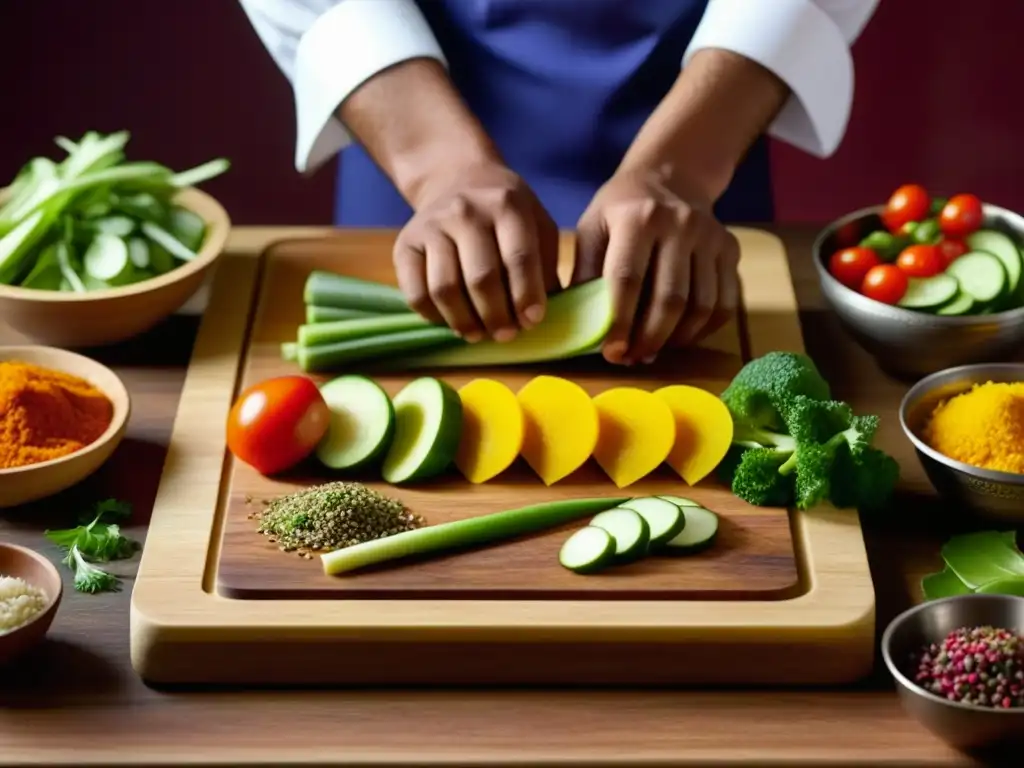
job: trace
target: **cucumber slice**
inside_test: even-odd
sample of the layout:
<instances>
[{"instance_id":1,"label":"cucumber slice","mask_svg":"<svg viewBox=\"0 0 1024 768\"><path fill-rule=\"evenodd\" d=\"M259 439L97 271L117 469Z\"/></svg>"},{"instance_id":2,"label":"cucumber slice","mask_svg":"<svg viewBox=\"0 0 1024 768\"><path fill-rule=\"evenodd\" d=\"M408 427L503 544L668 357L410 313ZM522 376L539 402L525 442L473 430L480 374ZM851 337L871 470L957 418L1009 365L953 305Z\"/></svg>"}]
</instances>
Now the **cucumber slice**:
<instances>
[{"instance_id":1,"label":"cucumber slice","mask_svg":"<svg viewBox=\"0 0 1024 768\"><path fill-rule=\"evenodd\" d=\"M634 510L618 507L597 514L590 522L590 526L601 528L608 532L615 541L614 560L619 563L630 562L646 554L650 540L650 529L644 517Z\"/></svg>"},{"instance_id":2,"label":"cucumber slice","mask_svg":"<svg viewBox=\"0 0 1024 768\"><path fill-rule=\"evenodd\" d=\"M96 232L109 234L121 237L126 237L132 233L135 229L135 223L131 218L124 216L118 216L114 215L95 219L90 222L90 226L93 227Z\"/></svg>"},{"instance_id":3,"label":"cucumber slice","mask_svg":"<svg viewBox=\"0 0 1024 768\"><path fill-rule=\"evenodd\" d=\"M1002 232L994 230L980 230L965 238L965 243L971 251L975 251L988 253L998 258L1005 269L1007 278L1007 290L1011 293L1015 292L1020 284L1022 271L1022 260L1020 252L1011 238Z\"/></svg>"},{"instance_id":4,"label":"cucumber slice","mask_svg":"<svg viewBox=\"0 0 1024 768\"><path fill-rule=\"evenodd\" d=\"M135 268L142 270L150 269L150 250L149 245L146 240L140 237L133 237L127 241L130 261Z\"/></svg>"},{"instance_id":5,"label":"cucumber slice","mask_svg":"<svg viewBox=\"0 0 1024 768\"><path fill-rule=\"evenodd\" d=\"M613 561L616 549L616 541L607 530L593 526L586 526L573 533L564 543L559 552L559 563L567 569L580 574L590 573L602 569Z\"/></svg>"},{"instance_id":6,"label":"cucumber slice","mask_svg":"<svg viewBox=\"0 0 1024 768\"><path fill-rule=\"evenodd\" d=\"M683 510L686 517L686 524L683 530L675 537L658 548L658 554L675 555L690 554L701 550L711 545L714 541L717 535L719 527L719 518L715 513L702 507L694 507L688 506Z\"/></svg>"},{"instance_id":7,"label":"cucumber slice","mask_svg":"<svg viewBox=\"0 0 1024 768\"><path fill-rule=\"evenodd\" d=\"M970 314L976 303L968 294L961 292L952 301L936 310L936 314L942 316L960 316Z\"/></svg>"},{"instance_id":8,"label":"cucumber slice","mask_svg":"<svg viewBox=\"0 0 1024 768\"><path fill-rule=\"evenodd\" d=\"M939 274L931 277L921 278L909 278L907 290L898 304L902 308L929 311L933 311L945 305L954 300L960 291L960 286L956 278L948 274Z\"/></svg>"},{"instance_id":9,"label":"cucumber slice","mask_svg":"<svg viewBox=\"0 0 1024 768\"><path fill-rule=\"evenodd\" d=\"M636 512L642 516L648 524L649 530L650 546L656 546L671 540L685 528L686 519L680 507L668 500L655 497L633 499L620 505L620 508L629 509Z\"/></svg>"},{"instance_id":10,"label":"cucumber slice","mask_svg":"<svg viewBox=\"0 0 1024 768\"><path fill-rule=\"evenodd\" d=\"M197 214L190 210L175 205L170 211L169 215L168 228L171 234L188 249L193 252L201 250L206 235L206 222Z\"/></svg>"},{"instance_id":11,"label":"cucumber slice","mask_svg":"<svg viewBox=\"0 0 1024 768\"><path fill-rule=\"evenodd\" d=\"M453 461L461 439L462 407L458 393L448 384L432 377L422 377L407 384L392 400L395 413L395 433L383 461L382 476L389 483L396 484L432 478L444 472Z\"/></svg>"},{"instance_id":12,"label":"cucumber slice","mask_svg":"<svg viewBox=\"0 0 1024 768\"><path fill-rule=\"evenodd\" d=\"M117 236L105 233L101 233L96 235L87 249L83 257L83 264L85 273L94 279L112 286L125 284L131 280L133 269L129 254L128 246L124 240Z\"/></svg>"},{"instance_id":13,"label":"cucumber slice","mask_svg":"<svg viewBox=\"0 0 1024 768\"><path fill-rule=\"evenodd\" d=\"M691 499L683 497L668 495L661 495L656 497L672 503L679 507L697 507L701 506L698 503Z\"/></svg>"},{"instance_id":14,"label":"cucumber slice","mask_svg":"<svg viewBox=\"0 0 1024 768\"><path fill-rule=\"evenodd\" d=\"M316 456L323 465L331 469L346 470L362 467L382 459L393 438L395 429L395 411L390 399L382 388L372 380L360 375L348 375L333 379L320 387L320 391L331 413L330 423L327 433L316 448Z\"/></svg>"},{"instance_id":15,"label":"cucumber slice","mask_svg":"<svg viewBox=\"0 0 1024 768\"><path fill-rule=\"evenodd\" d=\"M960 285L961 290L978 303L987 304L1000 298L1007 290L1008 280L1006 270L1001 260L994 255L981 251L972 251L961 256L948 266L945 274L956 278Z\"/></svg>"}]
</instances>

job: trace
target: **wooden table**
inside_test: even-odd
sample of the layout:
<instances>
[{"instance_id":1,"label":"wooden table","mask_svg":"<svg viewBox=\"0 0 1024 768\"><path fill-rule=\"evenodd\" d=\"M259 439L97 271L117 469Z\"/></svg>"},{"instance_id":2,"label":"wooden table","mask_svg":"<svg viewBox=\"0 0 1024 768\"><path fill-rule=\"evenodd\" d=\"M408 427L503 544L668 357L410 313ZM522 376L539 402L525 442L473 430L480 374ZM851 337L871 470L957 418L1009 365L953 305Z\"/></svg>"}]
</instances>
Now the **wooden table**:
<instances>
[{"instance_id":1,"label":"wooden table","mask_svg":"<svg viewBox=\"0 0 1024 768\"><path fill-rule=\"evenodd\" d=\"M129 564L124 592L94 596L75 593L65 570L65 599L46 643L0 679L0 765L45 764L101 765L337 763L351 765L691 765L724 764L938 766L983 764L953 752L904 715L883 669L854 689L759 691L606 691L488 690L174 691L150 689L133 674L128 657ZM936 566L938 546L954 528L931 499L927 484L894 415L905 386L882 377L870 359L844 335L822 303L810 257L810 230L781 231L787 241L809 349L839 396L883 417L882 442L904 465L903 489L889 519L865 524L877 593L879 631L917 596L919 576ZM45 527L62 527L75 510L110 496L133 502L136 512L128 533L143 539L198 319L183 313L137 341L96 355L121 373L132 394L134 407L128 437L111 462L92 479L60 497L0 518L0 537L60 557L40 534ZM318 234L310 229L238 228L231 242L234 250L257 251L273 240ZM2 342L16 340L12 332L0 330Z\"/></svg>"}]
</instances>

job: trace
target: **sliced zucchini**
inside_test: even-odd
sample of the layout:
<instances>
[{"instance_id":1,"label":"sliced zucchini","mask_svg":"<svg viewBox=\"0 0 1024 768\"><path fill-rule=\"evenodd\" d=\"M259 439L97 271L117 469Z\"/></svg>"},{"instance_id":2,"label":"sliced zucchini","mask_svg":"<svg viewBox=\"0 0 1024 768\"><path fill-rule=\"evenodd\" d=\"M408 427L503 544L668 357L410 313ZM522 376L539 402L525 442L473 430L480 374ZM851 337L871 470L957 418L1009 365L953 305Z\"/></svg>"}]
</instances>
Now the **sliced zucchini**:
<instances>
[{"instance_id":1,"label":"sliced zucchini","mask_svg":"<svg viewBox=\"0 0 1024 768\"><path fill-rule=\"evenodd\" d=\"M656 498L659 498L668 501L679 507L699 507L701 505L691 499L683 497L668 495L661 495Z\"/></svg>"},{"instance_id":2,"label":"sliced zucchini","mask_svg":"<svg viewBox=\"0 0 1024 768\"><path fill-rule=\"evenodd\" d=\"M907 290L903 297L898 303L900 307L925 311L934 311L954 300L960 292L960 286L956 278L948 274L938 274L931 277L921 278L909 277Z\"/></svg>"},{"instance_id":3,"label":"sliced zucchini","mask_svg":"<svg viewBox=\"0 0 1024 768\"><path fill-rule=\"evenodd\" d=\"M972 251L961 256L948 266L945 274L954 277L959 282L961 290L969 295L976 303L987 304L996 301L1008 292L1008 280L1007 273L1002 261L994 255L981 251Z\"/></svg>"},{"instance_id":4,"label":"sliced zucchini","mask_svg":"<svg viewBox=\"0 0 1024 768\"><path fill-rule=\"evenodd\" d=\"M328 431L317 447L316 456L325 467L337 470L351 470L374 463L383 457L393 439L395 428L395 411L390 399L381 387L369 378L357 375L346 375L334 379L322 385L320 391L331 413Z\"/></svg>"},{"instance_id":5,"label":"sliced zucchini","mask_svg":"<svg viewBox=\"0 0 1024 768\"><path fill-rule=\"evenodd\" d=\"M85 252L83 258L84 271L89 277L111 286L122 285L131 281L133 272L133 268L129 255L129 250L125 241L116 235L105 233L98 233Z\"/></svg>"},{"instance_id":6,"label":"sliced zucchini","mask_svg":"<svg viewBox=\"0 0 1024 768\"><path fill-rule=\"evenodd\" d=\"M975 303L973 299L966 293L960 292L952 301L936 310L936 314L942 316L961 316L969 314L974 309Z\"/></svg>"},{"instance_id":7,"label":"sliced zucchini","mask_svg":"<svg viewBox=\"0 0 1024 768\"><path fill-rule=\"evenodd\" d=\"M715 513L703 507L694 507L688 506L683 509L686 519L686 524L683 530L675 537L661 546L657 550L658 554L675 555L691 554L706 548L713 543L717 535L719 527L719 518Z\"/></svg>"},{"instance_id":8,"label":"sliced zucchini","mask_svg":"<svg viewBox=\"0 0 1024 768\"><path fill-rule=\"evenodd\" d=\"M460 443L462 424L462 406L458 393L448 384L432 377L421 377L407 384L392 400L395 413L395 433L383 461L382 476L385 481L394 484L425 480L441 474L452 464Z\"/></svg>"},{"instance_id":9,"label":"sliced zucchini","mask_svg":"<svg viewBox=\"0 0 1024 768\"><path fill-rule=\"evenodd\" d=\"M674 503L665 499L653 497L636 498L619 505L620 508L630 509L641 515L648 524L649 530L650 546L657 546L672 539L683 530L686 520L680 507Z\"/></svg>"},{"instance_id":10,"label":"sliced zucchini","mask_svg":"<svg viewBox=\"0 0 1024 768\"><path fill-rule=\"evenodd\" d=\"M1022 271L1022 260L1020 252L1011 238L1002 232L994 230L980 230L965 238L965 243L971 251L988 253L998 258L1005 269L1007 278L1007 289L1008 293L1014 293L1020 284Z\"/></svg>"},{"instance_id":11,"label":"sliced zucchini","mask_svg":"<svg viewBox=\"0 0 1024 768\"><path fill-rule=\"evenodd\" d=\"M616 550L616 541L607 530L593 526L587 526L574 532L563 544L559 553L559 563L569 570L582 574L595 572L612 563Z\"/></svg>"},{"instance_id":12,"label":"sliced zucchini","mask_svg":"<svg viewBox=\"0 0 1024 768\"><path fill-rule=\"evenodd\" d=\"M630 562L644 556L647 552L650 540L650 529L644 517L634 510L618 507L600 513L591 520L589 525L606 530L615 540L614 560L619 563Z\"/></svg>"}]
</instances>

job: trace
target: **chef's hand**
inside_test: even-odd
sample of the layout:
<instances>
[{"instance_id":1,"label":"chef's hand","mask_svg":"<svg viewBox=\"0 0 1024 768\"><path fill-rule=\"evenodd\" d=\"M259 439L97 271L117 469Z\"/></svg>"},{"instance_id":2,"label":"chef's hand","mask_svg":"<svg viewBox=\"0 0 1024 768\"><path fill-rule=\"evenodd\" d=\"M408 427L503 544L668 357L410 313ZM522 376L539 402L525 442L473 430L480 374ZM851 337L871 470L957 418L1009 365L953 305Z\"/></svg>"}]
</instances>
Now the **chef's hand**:
<instances>
[{"instance_id":1,"label":"chef's hand","mask_svg":"<svg viewBox=\"0 0 1024 768\"><path fill-rule=\"evenodd\" d=\"M522 178L497 162L450 169L444 178L432 180L418 197L417 211L398 236L393 255L399 285L412 308L433 322L446 324L468 341L476 341L488 336L503 342L515 337L518 330L533 327L544 317L547 293L558 288L557 267L558 229Z\"/></svg>"},{"instance_id":2,"label":"chef's hand","mask_svg":"<svg viewBox=\"0 0 1024 768\"><path fill-rule=\"evenodd\" d=\"M609 362L629 364L653 361L665 346L683 346L699 340L724 324L737 309L739 242L712 216L710 202L697 195L670 190L655 171L618 171L597 193L578 223L577 249L573 284L604 276L610 283L615 318L602 350Z\"/></svg>"}]
</instances>

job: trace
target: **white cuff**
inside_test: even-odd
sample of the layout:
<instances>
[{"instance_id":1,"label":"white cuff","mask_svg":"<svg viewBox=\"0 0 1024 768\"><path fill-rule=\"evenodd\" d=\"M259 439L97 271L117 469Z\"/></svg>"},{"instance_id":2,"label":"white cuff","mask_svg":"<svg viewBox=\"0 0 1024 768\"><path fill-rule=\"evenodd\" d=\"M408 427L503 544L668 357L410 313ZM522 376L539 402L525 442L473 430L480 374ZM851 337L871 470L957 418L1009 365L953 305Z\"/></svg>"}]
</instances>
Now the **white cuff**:
<instances>
[{"instance_id":1,"label":"white cuff","mask_svg":"<svg viewBox=\"0 0 1024 768\"><path fill-rule=\"evenodd\" d=\"M447 66L447 62L433 33L413 0L344 0L318 17L302 37L297 46L293 81L297 120L296 169L301 172L313 171L351 142L351 137L335 114L338 108L357 88L376 74L400 62L416 58L432 58Z\"/></svg>"},{"instance_id":2,"label":"white cuff","mask_svg":"<svg viewBox=\"0 0 1024 768\"><path fill-rule=\"evenodd\" d=\"M768 130L770 135L820 157L826 157L835 152L845 132L851 109L854 85L854 70L849 44L834 20L812 0L712 0L683 58L683 66L700 50L709 48L729 50L758 63L778 76L792 90L792 95Z\"/></svg>"}]
</instances>

